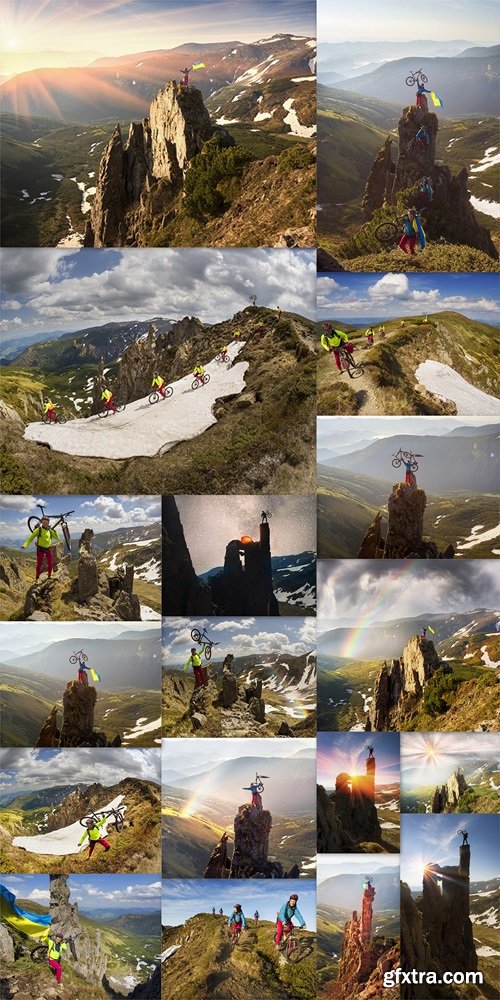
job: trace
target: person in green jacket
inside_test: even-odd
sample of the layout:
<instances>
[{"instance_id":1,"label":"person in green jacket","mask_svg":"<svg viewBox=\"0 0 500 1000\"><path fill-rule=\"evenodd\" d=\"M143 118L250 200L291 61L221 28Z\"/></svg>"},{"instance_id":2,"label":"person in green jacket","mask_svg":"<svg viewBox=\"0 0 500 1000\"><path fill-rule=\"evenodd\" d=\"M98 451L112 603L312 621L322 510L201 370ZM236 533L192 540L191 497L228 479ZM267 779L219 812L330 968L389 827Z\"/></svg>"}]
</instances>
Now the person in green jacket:
<instances>
[{"instance_id":1,"label":"person in green jacket","mask_svg":"<svg viewBox=\"0 0 500 1000\"><path fill-rule=\"evenodd\" d=\"M48 956L48 963L51 969L55 972L56 980L58 986L61 982L62 975L61 956L61 952L67 949L67 945L64 941L62 933L59 932L54 934L53 938L47 936Z\"/></svg>"},{"instance_id":2,"label":"person in green jacket","mask_svg":"<svg viewBox=\"0 0 500 1000\"><path fill-rule=\"evenodd\" d=\"M207 687L208 683L205 669L202 664L202 656L206 647L203 644L198 652L194 646L191 649L190 657L182 669L186 670L191 665L193 669L195 682L195 688L202 686Z\"/></svg>"},{"instance_id":3,"label":"person in green jacket","mask_svg":"<svg viewBox=\"0 0 500 1000\"><path fill-rule=\"evenodd\" d=\"M37 559L36 570L36 580L38 580L43 568L44 559L47 564L48 579L52 576L53 568L53 552L52 548L53 542L58 542L59 538L56 531L50 527L50 522L48 516L43 516L39 525L23 544L22 548L27 548L35 538L36 540Z\"/></svg>"},{"instance_id":4,"label":"person in green jacket","mask_svg":"<svg viewBox=\"0 0 500 1000\"><path fill-rule=\"evenodd\" d=\"M348 351L352 352L352 348L350 344L348 334L342 331L332 329L331 323L323 323L324 332L321 337L321 346L328 352L333 353L338 370L342 371L338 348L343 344Z\"/></svg>"},{"instance_id":5,"label":"person in green jacket","mask_svg":"<svg viewBox=\"0 0 500 1000\"><path fill-rule=\"evenodd\" d=\"M101 835L101 827L106 823L106 816L103 816L100 820L96 820L89 818L86 822L87 829L84 832L79 842L80 847L88 836L89 840L88 846L89 848L89 858L91 857L97 843L100 843L104 848L106 852L110 849L110 845Z\"/></svg>"}]
</instances>

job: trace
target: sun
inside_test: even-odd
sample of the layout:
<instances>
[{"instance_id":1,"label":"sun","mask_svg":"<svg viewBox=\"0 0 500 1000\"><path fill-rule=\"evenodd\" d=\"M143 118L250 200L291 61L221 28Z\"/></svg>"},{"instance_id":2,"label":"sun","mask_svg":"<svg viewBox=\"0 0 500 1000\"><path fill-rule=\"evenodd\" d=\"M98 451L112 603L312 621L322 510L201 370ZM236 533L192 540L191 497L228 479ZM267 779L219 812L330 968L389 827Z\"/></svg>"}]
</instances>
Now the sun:
<instances>
[{"instance_id":1,"label":"sun","mask_svg":"<svg viewBox=\"0 0 500 1000\"><path fill-rule=\"evenodd\" d=\"M5 41L5 46L7 50L12 51L16 51L18 48L18 42L17 38L13 36L8 36Z\"/></svg>"}]
</instances>

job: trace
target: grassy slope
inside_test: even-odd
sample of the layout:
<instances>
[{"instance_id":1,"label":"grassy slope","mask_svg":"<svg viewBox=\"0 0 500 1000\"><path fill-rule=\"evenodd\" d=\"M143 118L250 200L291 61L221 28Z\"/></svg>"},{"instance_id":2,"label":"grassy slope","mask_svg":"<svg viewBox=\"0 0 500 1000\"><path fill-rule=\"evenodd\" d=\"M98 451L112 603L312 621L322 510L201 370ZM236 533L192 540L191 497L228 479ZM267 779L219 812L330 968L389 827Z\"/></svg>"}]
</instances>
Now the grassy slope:
<instances>
[{"instance_id":1,"label":"grassy slope","mask_svg":"<svg viewBox=\"0 0 500 1000\"><path fill-rule=\"evenodd\" d=\"M160 457L117 461L72 457L24 440L17 431L2 429L4 445L0 470L8 491L24 493L40 490L56 494L73 493L199 493L271 493L305 492L313 486L315 424L313 402L315 387L315 356L312 350L312 328L310 322L286 314L277 327L276 316L269 309L258 309L248 312L243 322L230 321L219 325L220 336L231 337L232 331L239 328L247 342L238 359L250 362L245 381L252 405L243 405L239 397L218 404L218 422L197 438L181 443ZM265 322L265 333L258 332L257 323ZM18 405L22 416L21 396Z\"/></svg>"},{"instance_id":2,"label":"grassy slope","mask_svg":"<svg viewBox=\"0 0 500 1000\"><path fill-rule=\"evenodd\" d=\"M363 351L355 356L365 364L363 379L351 381L345 374L339 377L331 359L323 350L318 362L318 382L319 412L326 414L354 414L358 412L368 391L373 400L371 405L363 408L363 412L400 415L407 414L425 415L451 411L439 398L417 389L415 371L420 363L429 359L447 364L474 386L492 395L496 393L495 350L498 334L497 327L470 319L458 313L439 313L428 316L428 322L424 323L424 317L396 317L385 323L386 337L381 341L376 334L374 347L366 350L364 330L349 328L350 340ZM407 327L403 330L399 329L402 319Z\"/></svg>"},{"instance_id":3,"label":"grassy slope","mask_svg":"<svg viewBox=\"0 0 500 1000\"><path fill-rule=\"evenodd\" d=\"M457 687L443 695L445 708L441 714L429 715L421 705L413 715L405 720L401 727L405 731L427 732L440 731L473 731L482 723L488 722L489 730L499 731L499 722L494 716L494 705L497 698L496 690L500 682L491 668L472 666L457 660L449 663L457 683ZM380 661L355 661L331 673L320 669L318 677L318 726L321 731L346 731L357 723L364 722L363 696L372 694L373 684L381 665Z\"/></svg>"},{"instance_id":4,"label":"grassy slope","mask_svg":"<svg viewBox=\"0 0 500 1000\"><path fill-rule=\"evenodd\" d=\"M308 1000L316 994L316 957L313 949L311 955L294 965L280 961L273 943L274 925L267 921L261 921L258 927L250 926L234 950L230 951L227 933L227 918L201 913L188 920L184 926L163 928L163 947L167 948L183 940L182 946L164 966L162 981L162 1000L205 1000L209 996L227 1000L286 1000ZM301 936L310 941L314 950L314 934L306 931ZM203 948L199 947L199 940L203 939Z\"/></svg>"}]
</instances>

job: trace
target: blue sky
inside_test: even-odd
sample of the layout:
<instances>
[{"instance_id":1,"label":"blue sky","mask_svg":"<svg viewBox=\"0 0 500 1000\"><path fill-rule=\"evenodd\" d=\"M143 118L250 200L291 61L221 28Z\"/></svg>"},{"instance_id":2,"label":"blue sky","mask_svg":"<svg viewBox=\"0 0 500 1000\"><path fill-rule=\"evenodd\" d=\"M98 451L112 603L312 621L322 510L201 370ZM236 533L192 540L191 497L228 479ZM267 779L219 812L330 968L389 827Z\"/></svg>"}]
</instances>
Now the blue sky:
<instances>
[{"instance_id":1,"label":"blue sky","mask_svg":"<svg viewBox=\"0 0 500 1000\"><path fill-rule=\"evenodd\" d=\"M498 37L498 6L495 0L443 0L420 0L417 9L412 0L401 0L388 9L386 0L353 0L349 3L332 4L331 0L317 0L317 28L319 41L334 42L365 40L434 39L446 41L452 38L463 39L492 45Z\"/></svg>"},{"instance_id":2,"label":"blue sky","mask_svg":"<svg viewBox=\"0 0 500 1000\"><path fill-rule=\"evenodd\" d=\"M399 782L399 733L334 733L318 732L317 737L317 775L318 783L329 789L334 788L336 776L342 772L359 775L365 773L365 761L368 756L366 744L373 746L376 763L376 783L379 785Z\"/></svg>"},{"instance_id":3,"label":"blue sky","mask_svg":"<svg viewBox=\"0 0 500 1000\"><path fill-rule=\"evenodd\" d=\"M193 644L190 633L194 625L201 631L205 628L208 634L217 644L213 650L213 660L220 660L228 653L232 653L236 656L254 653L262 654L279 650L284 653L298 655L312 651L316 643L316 624L313 618L302 619L298 617L286 618L249 618L236 619L193 619L183 618L163 620L162 638L163 644L163 667L183 666L188 658L189 652Z\"/></svg>"},{"instance_id":4,"label":"blue sky","mask_svg":"<svg viewBox=\"0 0 500 1000\"><path fill-rule=\"evenodd\" d=\"M188 315L196 316L204 322L215 323L232 317L234 313L249 306L249 295L257 294L257 305L288 310L314 319L316 267L315 253L309 250L255 249L214 250L208 249L148 249L148 253L135 249L120 251L100 249L68 250L45 248L41 251L36 249L5 249L0 252L3 280L1 333L7 338L18 338L41 332L69 332L111 322L146 321L155 317L176 320Z\"/></svg>"},{"instance_id":5,"label":"blue sky","mask_svg":"<svg viewBox=\"0 0 500 1000\"><path fill-rule=\"evenodd\" d=\"M500 607L500 582L499 563L493 560L470 560L466 562L439 560L396 560L392 561L342 560L318 560L318 637L327 629L348 625L369 629L371 625L432 612L437 614L470 611L479 607L493 609Z\"/></svg>"},{"instance_id":6,"label":"blue sky","mask_svg":"<svg viewBox=\"0 0 500 1000\"><path fill-rule=\"evenodd\" d=\"M21 748L0 750L0 793L20 793L30 790L77 783L89 784L96 782L108 787L128 777L160 783L160 749L134 749L121 747L117 750L112 748L102 749L93 748L65 749L31 749Z\"/></svg>"},{"instance_id":7,"label":"blue sky","mask_svg":"<svg viewBox=\"0 0 500 1000\"><path fill-rule=\"evenodd\" d=\"M20 54L55 49L67 54L64 62L58 61L57 65L73 65L71 53L86 53L85 63L101 55L113 56L142 51L172 48L188 42L252 41L280 33L312 35L315 29L315 0L247 0L236 4L230 0L118 0L112 3L93 0L68 4L65 0L4 0L3 17L4 21L1 44L10 53L18 53L19 71L24 67Z\"/></svg>"},{"instance_id":8,"label":"blue sky","mask_svg":"<svg viewBox=\"0 0 500 1000\"><path fill-rule=\"evenodd\" d=\"M71 891L70 903L78 903L79 911L99 918L99 910L113 910L132 913L160 909L161 901L161 882L157 875L82 875L69 875L68 884ZM1 877L2 883L20 899L36 901L42 905L49 905L49 875L6 875Z\"/></svg>"},{"instance_id":9,"label":"blue sky","mask_svg":"<svg viewBox=\"0 0 500 1000\"><path fill-rule=\"evenodd\" d=\"M498 848L500 840L500 819L499 815L472 814L465 816L455 814L443 815L401 815L401 878L413 889L421 890L424 865L435 862L441 866L457 865L459 857L459 848L463 838L456 833L460 829L468 830L471 849L470 877L472 882L487 880L500 875Z\"/></svg>"},{"instance_id":10,"label":"blue sky","mask_svg":"<svg viewBox=\"0 0 500 1000\"><path fill-rule=\"evenodd\" d=\"M232 910L235 903L239 902L247 919L252 917L257 909L262 919L275 922L277 912L293 891L299 895L298 906L309 930L316 930L316 915L315 886L314 882L291 880L246 880L237 882L224 880L167 880L163 882L162 921L163 925L178 926L190 917L199 913L211 913L214 905L217 912L221 906L227 918Z\"/></svg>"},{"instance_id":11,"label":"blue sky","mask_svg":"<svg viewBox=\"0 0 500 1000\"><path fill-rule=\"evenodd\" d=\"M121 496L111 495L89 496L41 496L3 495L0 500L0 538L2 543L9 545L20 540L24 541L29 535L27 520L32 515L39 516L41 512L36 506L37 501L44 503L48 514L75 510L68 520L72 537L77 538L85 528L91 528L95 534L129 527L160 523L161 519L161 505L160 498L156 496ZM60 527L57 534L62 538Z\"/></svg>"},{"instance_id":12,"label":"blue sky","mask_svg":"<svg viewBox=\"0 0 500 1000\"><path fill-rule=\"evenodd\" d=\"M382 275L359 273L323 275L318 276L317 295L318 320L332 319L349 322L355 319L373 319L409 316L420 316L445 311L455 311L474 319L493 324L498 323L500 316L498 274L478 273L451 273L411 274L390 273Z\"/></svg>"}]
</instances>

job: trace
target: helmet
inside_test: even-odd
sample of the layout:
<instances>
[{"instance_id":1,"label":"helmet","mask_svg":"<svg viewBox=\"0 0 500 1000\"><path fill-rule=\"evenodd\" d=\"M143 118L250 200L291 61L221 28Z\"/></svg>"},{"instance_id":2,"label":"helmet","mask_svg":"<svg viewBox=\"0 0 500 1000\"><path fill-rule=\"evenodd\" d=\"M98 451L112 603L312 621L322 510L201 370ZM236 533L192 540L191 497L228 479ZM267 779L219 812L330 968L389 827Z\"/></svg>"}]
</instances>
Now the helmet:
<instances>
[{"instance_id":1,"label":"helmet","mask_svg":"<svg viewBox=\"0 0 500 1000\"><path fill-rule=\"evenodd\" d=\"M94 825L94 820L90 818L89 818L85 820L85 824L88 828L92 828Z\"/></svg>"},{"instance_id":2,"label":"helmet","mask_svg":"<svg viewBox=\"0 0 500 1000\"><path fill-rule=\"evenodd\" d=\"M289 897L291 901L292 899L296 901L297 901L299 897L298 898L298 894L294 893Z\"/></svg>"},{"instance_id":3,"label":"helmet","mask_svg":"<svg viewBox=\"0 0 500 1000\"><path fill-rule=\"evenodd\" d=\"M59 931L54 934L54 938L56 939L60 938L62 940L64 937L63 933Z\"/></svg>"},{"instance_id":4,"label":"helmet","mask_svg":"<svg viewBox=\"0 0 500 1000\"><path fill-rule=\"evenodd\" d=\"M235 904L234 905L234 909L238 910L239 912L241 909L241 904L237 903Z\"/></svg>"},{"instance_id":5,"label":"helmet","mask_svg":"<svg viewBox=\"0 0 500 1000\"><path fill-rule=\"evenodd\" d=\"M154 370L153 373L154 376L156 376L160 373L156 370Z\"/></svg>"},{"instance_id":6,"label":"helmet","mask_svg":"<svg viewBox=\"0 0 500 1000\"><path fill-rule=\"evenodd\" d=\"M47 515L43 515L41 519L41 523L47 522L48 524L49 522L49 518Z\"/></svg>"},{"instance_id":7,"label":"helmet","mask_svg":"<svg viewBox=\"0 0 500 1000\"><path fill-rule=\"evenodd\" d=\"M331 329L331 323L324 321L322 325L324 329Z\"/></svg>"},{"instance_id":8,"label":"helmet","mask_svg":"<svg viewBox=\"0 0 500 1000\"><path fill-rule=\"evenodd\" d=\"M191 649L191 653L195 653L196 651L196 647L192 647Z\"/></svg>"}]
</instances>

